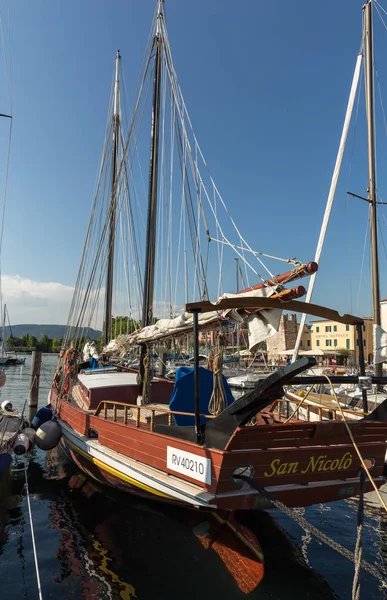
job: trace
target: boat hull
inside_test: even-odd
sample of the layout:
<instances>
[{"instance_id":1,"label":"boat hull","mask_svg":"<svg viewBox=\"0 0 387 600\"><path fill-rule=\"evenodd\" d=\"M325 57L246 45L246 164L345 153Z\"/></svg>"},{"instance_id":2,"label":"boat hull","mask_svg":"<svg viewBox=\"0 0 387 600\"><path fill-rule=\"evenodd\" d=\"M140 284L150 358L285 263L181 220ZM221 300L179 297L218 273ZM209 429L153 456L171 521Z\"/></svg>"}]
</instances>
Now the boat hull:
<instances>
[{"instance_id":1,"label":"boat hull","mask_svg":"<svg viewBox=\"0 0 387 600\"><path fill-rule=\"evenodd\" d=\"M265 493L259 493L246 483L231 481L233 473L245 465L251 465L252 479L257 482L270 494L288 506L309 506L317 503L334 501L357 495L359 491L358 467L355 463L354 453L350 454L350 445L330 448L320 445L311 449L277 448L262 450L253 447L246 450L235 447L234 451L221 452L146 431L127 428L127 444L126 455L114 448L123 448L117 441L123 431L123 425L102 420L99 425L100 437L106 444L82 434L70 425L69 410L77 410L66 403L66 421L59 420L62 431L62 443L69 458L87 475L102 483L120 490L165 502L181 504L203 510L247 510L272 508L272 503ZM199 484L188 477L172 472L167 465L168 447L182 453L187 452L187 448L196 454L198 461L204 453L211 462L214 474L209 485ZM383 484L382 469L385 444L375 443L372 451L377 465L374 474L375 481L379 487ZM147 449L152 441L154 456L148 455L147 462L138 459L146 455L136 454L131 448ZM112 432L108 441L102 427L110 428ZM370 445L363 446L364 456L370 456ZM353 461L355 469L346 473L345 469ZM372 485L367 481L366 491L371 491ZM254 428L249 428L248 435L254 434ZM299 477L293 476L298 469ZM97 427L91 420L90 426ZM300 430L305 429L304 425L300 425ZM234 445L238 446L235 435Z\"/></svg>"}]
</instances>

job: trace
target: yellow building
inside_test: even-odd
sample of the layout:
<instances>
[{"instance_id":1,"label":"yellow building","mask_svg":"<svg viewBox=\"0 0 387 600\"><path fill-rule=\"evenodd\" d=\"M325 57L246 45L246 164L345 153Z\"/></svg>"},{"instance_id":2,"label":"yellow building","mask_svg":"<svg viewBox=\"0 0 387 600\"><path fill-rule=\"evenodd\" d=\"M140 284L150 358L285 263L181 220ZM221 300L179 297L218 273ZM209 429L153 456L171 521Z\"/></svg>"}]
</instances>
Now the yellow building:
<instances>
[{"instance_id":1,"label":"yellow building","mask_svg":"<svg viewBox=\"0 0 387 600\"><path fill-rule=\"evenodd\" d=\"M316 321L311 321L311 350L321 349L326 356L332 356L339 355L342 349L351 351L351 358L350 362L354 364L358 362L358 345L357 334L355 326L343 324L328 320L320 320ZM373 320L370 318L364 318L363 333L363 344L365 360L369 362L373 361Z\"/></svg>"},{"instance_id":2,"label":"yellow building","mask_svg":"<svg viewBox=\"0 0 387 600\"><path fill-rule=\"evenodd\" d=\"M306 351L312 349L312 337L311 335L312 329L311 325L305 324L300 343L300 350ZM297 327L297 333L299 329L299 323Z\"/></svg>"}]
</instances>

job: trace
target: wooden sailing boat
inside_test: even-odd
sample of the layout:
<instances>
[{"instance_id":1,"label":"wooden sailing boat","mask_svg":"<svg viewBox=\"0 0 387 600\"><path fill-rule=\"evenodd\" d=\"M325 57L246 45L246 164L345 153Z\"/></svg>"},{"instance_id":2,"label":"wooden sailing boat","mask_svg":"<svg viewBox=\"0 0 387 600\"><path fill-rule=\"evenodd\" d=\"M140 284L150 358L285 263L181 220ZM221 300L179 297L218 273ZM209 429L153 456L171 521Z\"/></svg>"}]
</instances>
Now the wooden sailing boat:
<instances>
[{"instance_id":1,"label":"wooden sailing boat","mask_svg":"<svg viewBox=\"0 0 387 600\"><path fill-rule=\"evenodd\" d=\"M268 324L271 315L285 308L357 326L361 334L362 319L349 315L340 316L336 311L294 300L305 292L303 288L284 289L278 285L312 273L318 268L314 263L299 265L291 271L250 287L238 296L224 298L214 304L204 300L186 305L184 315L161 326L153 323L153 301L156 240L161 72L162 56L167 54L168 66L172 70L161 1L158 8L150 56L154 59L151 154L142 319L142 328L123 337L130 348L139 343L141 350L140 372L120 366L111 367L106 360L100 368L90 369L81 357L79 339L83 325L80 316L76 327L69 321L69 335L51 389L50 400L62 430L62 442L68 456L87 474L102 482L126 491L159 500L227 514L239 509L269 508L268 492L289 506L303 506L346 498L358 493L360 464L343 423L283 423L283 419L267 410L274 400L282 397L284 385L315 363L313 358L304 358L274 373L248 393L227 405L224 399L220 409L211 414L203 401L201 386L203 373L199 368L199 332L208 328L220 327L238 314L240 318L259 319L262 327ZM189 410L178 410L169 404L175 388L171 382L150 373L151 345L164 339L184 337L193 331L196 368L183 394L192 401ZM108 355L112 334L112 287L119 184L119 174L125 170L124 160L119 161L119 74L120 56L117 52L116 62L112 127L113 138L111 191L108 211L109 219L101 231L108 239L107 282L104 315L104 354ZM387 435L387 423L369 419L350 424L351 430L362 453L369 461L376 484L380 486L384 481L382 474ZM72 302L84 315L94 282L84 285L84 301L77 298ZM213 388L221 386L219 377L214 380ZM248 482L259 486L260 492Z\"/></svg>"}]
</instances>

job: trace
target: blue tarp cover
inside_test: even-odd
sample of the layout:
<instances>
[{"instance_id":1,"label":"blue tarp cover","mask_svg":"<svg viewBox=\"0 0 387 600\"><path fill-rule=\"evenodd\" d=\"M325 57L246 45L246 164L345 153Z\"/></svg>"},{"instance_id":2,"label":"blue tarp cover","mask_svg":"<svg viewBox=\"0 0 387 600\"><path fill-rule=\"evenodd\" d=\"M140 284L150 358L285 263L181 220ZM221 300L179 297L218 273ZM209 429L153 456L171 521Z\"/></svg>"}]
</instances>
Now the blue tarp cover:
<instances>
[{"instance_id":1,"label":"blue tarp cover","mask_svg":"<svg viewBox=\"0 0 387 600\"><path fill-rule=\"evenodd\" d=\"M176 372L176 379L169 406L171 410L182 412L188 412L193 413L195 409L194 386L194 368L182 366L178 368ZM208 414L208 405L213 389L213 371L206 369L203 367L199 367L200 393L200 414ZM194 425L194 417L179 415L174 415L175 421L178 426L190 426ZM226 379L222 376L226 397L226 405L231 404L234 400ZM208 419L201 417L201 423L205 423Z\"/></svg>"}]
</instances>

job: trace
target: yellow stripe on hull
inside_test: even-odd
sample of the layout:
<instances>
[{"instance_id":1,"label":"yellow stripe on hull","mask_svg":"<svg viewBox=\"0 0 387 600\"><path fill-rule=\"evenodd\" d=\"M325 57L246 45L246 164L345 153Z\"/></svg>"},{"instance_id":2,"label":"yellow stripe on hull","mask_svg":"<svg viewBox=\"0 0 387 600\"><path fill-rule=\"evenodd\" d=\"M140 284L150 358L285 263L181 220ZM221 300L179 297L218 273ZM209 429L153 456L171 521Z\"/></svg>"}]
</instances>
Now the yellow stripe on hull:
<instances>
[{"instance_id":1,"label":"yellow stripe on hull","mask_svg":"<svg viewBox=\"0 0 387 600\"><path fill-rule=\"evenodd\" d=\"M110 466L98 459L83 451L64 435L66 442L80 454L85 458L100 468L109 473L115 477L132 485L154 495L170 499L175 499L174 497L163 493L151 487L141 483L134 479L122 473L113 467Z\"/></svg>"}]
</instances>

